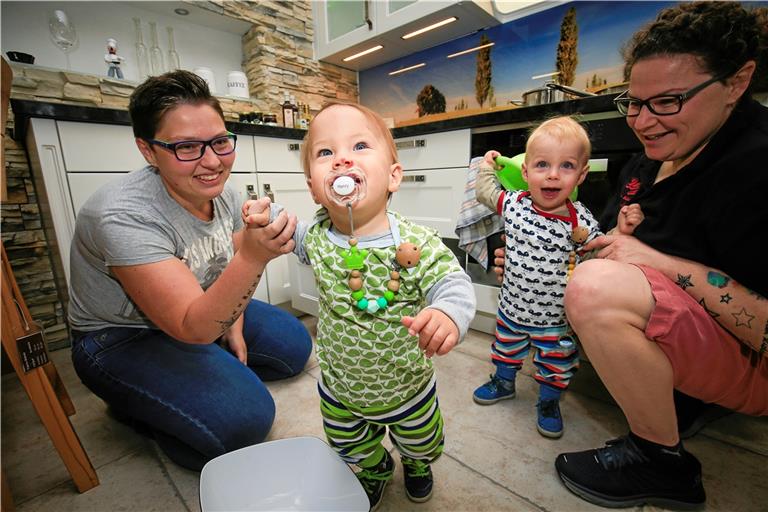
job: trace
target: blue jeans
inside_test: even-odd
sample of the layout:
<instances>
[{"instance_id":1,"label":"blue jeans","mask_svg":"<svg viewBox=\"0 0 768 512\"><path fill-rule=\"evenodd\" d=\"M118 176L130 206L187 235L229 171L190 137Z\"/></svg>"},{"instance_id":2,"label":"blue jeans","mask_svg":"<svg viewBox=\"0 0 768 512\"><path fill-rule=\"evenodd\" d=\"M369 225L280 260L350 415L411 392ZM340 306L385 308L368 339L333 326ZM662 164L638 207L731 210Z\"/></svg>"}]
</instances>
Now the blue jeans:
<instances>
[{"instance_id":1,"label":"blue jeans","mask_svg":"<svg viewBox=\"0 0 768 512\"><path fill-rule=\"evenodd\" d=\"M161 331L143 328L110 328L84 333L76 337L72 350L73 367L84 384L111 407L117 415L149 429L169 458L183 467L199 471L208 460L225 453L263 441L269 432L275 416L275 404L263 381L291 377L302 371L311 351L311 337L299 320L277 307L252 299L245 311L244 336L248 349L248 366L244 365L227 350L215 343L205 345L189 344L175 340Z\"/></svg>"}]
</instances>

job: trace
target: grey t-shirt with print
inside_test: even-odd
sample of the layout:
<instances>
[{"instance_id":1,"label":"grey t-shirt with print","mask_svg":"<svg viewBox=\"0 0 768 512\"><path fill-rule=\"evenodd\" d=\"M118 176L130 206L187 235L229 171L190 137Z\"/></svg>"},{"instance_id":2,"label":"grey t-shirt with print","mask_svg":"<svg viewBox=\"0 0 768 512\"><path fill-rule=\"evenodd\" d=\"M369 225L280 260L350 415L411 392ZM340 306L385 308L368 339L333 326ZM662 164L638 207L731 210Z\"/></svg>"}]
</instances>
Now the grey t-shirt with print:
<instances>
[{"instance_id":1,"label":"grey t-shirt with print","mask_svg":"<svg viewBox=\"0 0 768 512\"><path fill-rule=\"evenodd\" d=\"M177 258L190 268L203 289L207 289L219 276L233 256L232 234L241 228L240 201L236 191L227 185L221 195L213 200L214 213L212 221L203 221L186 210L169 195L156 169L149 166L128 174L104 186L91 196L78 213L75 232L70 250L71 277L69 318L72 328L82 331L91 331L114 326L155 327L127 296L117 279L110 272L108 267L146 264Z\"/></svg>"}]
</instances>

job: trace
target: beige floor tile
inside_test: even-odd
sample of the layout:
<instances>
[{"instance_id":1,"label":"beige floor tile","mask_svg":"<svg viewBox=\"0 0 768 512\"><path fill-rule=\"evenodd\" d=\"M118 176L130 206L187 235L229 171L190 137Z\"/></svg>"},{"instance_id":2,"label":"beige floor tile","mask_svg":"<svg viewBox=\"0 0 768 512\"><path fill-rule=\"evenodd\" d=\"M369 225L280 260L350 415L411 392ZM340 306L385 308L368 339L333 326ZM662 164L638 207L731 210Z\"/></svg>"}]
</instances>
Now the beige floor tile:
<instances>
[{"instance_id":1,"label":"beige floor tile","mask_svg":"<svg viewBox=\"0 0 768 512\"><path fill-rule=\"evenodd\" d=\"M74 492L70 485L62 484L43 494L16 506L17 512L81 511L86 512L129 511L156 512L186 512L187 508L172 483L166 476L161 465L151 450L130 454L99 469L100 485L82 494Z\"/></svg>"}]
</instances>

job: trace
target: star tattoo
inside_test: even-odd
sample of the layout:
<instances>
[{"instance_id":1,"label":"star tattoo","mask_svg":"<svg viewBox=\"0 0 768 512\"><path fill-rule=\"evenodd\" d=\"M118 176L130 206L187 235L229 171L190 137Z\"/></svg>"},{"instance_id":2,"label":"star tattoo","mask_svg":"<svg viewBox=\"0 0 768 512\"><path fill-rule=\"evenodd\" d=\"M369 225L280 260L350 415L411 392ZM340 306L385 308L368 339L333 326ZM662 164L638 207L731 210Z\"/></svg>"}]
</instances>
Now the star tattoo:
<instances>
[{"instance_id":1,"label":"star tattoo","mask_svg":"<svg viewBox=\"0 0 768 512\"><path fill-rule=\"evenodd\" d=\"M732 297L727 293L725 294L720 296L720 303L730 303L730 302L732 299Z\"/></svg>"},{"instance_id":2,"label":"star tattoo","mask_svg":"<svg viewBox=\"0 0 768 512\"><path fill-rule=\"evenodd\" d=\"M708 308L707 307L704 299L703 298L698 302L712 318L716 318L720 316L719 314Z\"/></svg>"},{"instance_id":3,"label":"star tattoo","mask_svg":"<svg viewBox=\"0 0 768 512\"><path fill-rule=\"evenodd\" d=\"M684 275L678 274L676 284L679 286L684 290L689 287L692 287L693 285L691 278L691 274L687 275Z\"/></svg>"},{"instance_id":4,"label":"star tattoo","mask_svg":"<svg viewBox=\"0 0 768 512\"><path fill-rule=\"evenodd\" d=\"M746 326L747 328L751 328L751 322L756 316L749 314L743 307L739 313L732 313L737 322L736 327L742 326Z\"/></svg>"}]
</instances>

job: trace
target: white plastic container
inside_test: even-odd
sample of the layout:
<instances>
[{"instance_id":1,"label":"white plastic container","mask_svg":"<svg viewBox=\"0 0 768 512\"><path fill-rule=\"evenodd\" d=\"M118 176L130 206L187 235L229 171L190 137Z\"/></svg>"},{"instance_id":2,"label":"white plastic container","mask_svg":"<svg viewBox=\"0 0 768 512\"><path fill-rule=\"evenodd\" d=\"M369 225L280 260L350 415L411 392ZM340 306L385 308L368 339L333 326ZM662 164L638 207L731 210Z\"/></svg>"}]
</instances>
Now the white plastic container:
<instances>
[{"instance_id":1,"label":"white plastic container","mask_svg":"<svg viewBox=\"0 0 768 512\"><path fill-rule=\"evenodd\" d=\"M242 71L230 71L227 76L227 81L228 95L247 99L250 98L247 77Z\"/></svg>"},{"instance_id":2,"label":"white plastic container","mask_svg":"<svg viewBox=\"0 0 768 512\"><path fill-rule=\"evenodd\" d=\"M207 83L211 94L216 94L216 88L215 77L213 72L210 68L206 67L198 67L193 70L194 73L204 79Z\"/></svg>"}]
</instances>

